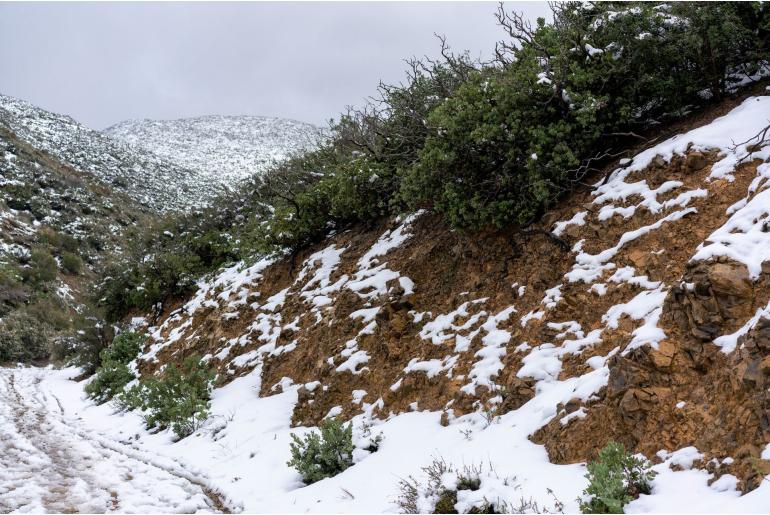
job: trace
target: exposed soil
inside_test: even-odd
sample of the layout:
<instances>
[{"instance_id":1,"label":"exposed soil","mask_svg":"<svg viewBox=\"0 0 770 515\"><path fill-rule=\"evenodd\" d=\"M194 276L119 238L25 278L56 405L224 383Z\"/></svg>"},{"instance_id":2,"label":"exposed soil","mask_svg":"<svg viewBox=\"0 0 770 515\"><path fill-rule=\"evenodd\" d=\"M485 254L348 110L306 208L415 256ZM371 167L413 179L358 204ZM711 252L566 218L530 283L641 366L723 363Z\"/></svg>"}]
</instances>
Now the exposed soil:
<instances>
[{"instance_id":1,"label":"exposed soil","mask_svg":"<svg viewBox=\"0 0 770 515\"><path fill-rule=\"evenodd\" d=\"M342 289L316 318L299 294L305 282L296 279L308 256L331 245L346 249L329 280L333 283L355 273L361 257L384 232L399 225L393 220L350 230L267 268L259 282L250 286L246 302L228 318L220 307L198 309L179 342L160 351L157 362L142 362L142 373L151 373L168 361L177 361L190 354L215 355L225 342L243 335L254 318L250 305L288 288L287 300L276 310L285 324L296 320L295 329L283 328L276 345L297 347L278 355L268 356L262 361L262 396L277 392L287 377L297 385L320 381L321 388L300 388L293 423L316 424L336 406L346 418L361 411L364 404L382 400L374 412L384 415L417 409L445 410L448 417L497 405L498 413L516 409L533 397L537 382L531 377L518 377L525 353L516 350L522 345L559 344L566 338L557 324L577 321L583 333L601 329L601 342L574 355L564 355L558 380L589 373L587 360L626 346L642 322L623 315L615 328L607 327L605 316L611 307L627 302L645 289L635 284L608 281L614 270L604 273L606 293L593 292L589 283L565 281L564 275L571 270L578 241L585 252L594 254L615 246L624 233L650 225L681 207L672 205L655 214L641 207L629 219L618 215L600 221L590 188L578 190L547 214L537 227L467 234L448 228L438 215L424 214L410 227L411 237L380 260L415 282L414 294L408 295L397 286L365 305L356 293ZM712 459L734 458L716 472L736 474L745 490L755 487L768 467L755 443L770 441L770 378L770 322L762 323L740 341L739 350L727 355L711 342L716 336L732 333L770 300L770 269L757 281L750 281L744 266L723 260L695 263L689 261L700 244L728 219L727 208L746 195L759 162L744 163L734 172L735 180L706 180L717 157L714 153L691 152L667 162L656 158L647 170L627 177L628 182L645 180L652 190L668 181L681 181L681 188L659 195L658 202L675 198L680 191L704 188L708 196L693 199L687 206L696 210L624 245L611 260L617 268L633 267L635 276L660 283L668 293L658 325L667 337L656 348L646 346L609 358L610 382L591 402L572 401L563 406L556 417L532 437L547 447L551 461L563 463L586 461L610 440L622 441L630 450L652 457L661 449L674 450L694 444L705 456L702 465L717 471ZM510 334L494 389L481 386L471 393L464 388L484 346L483 335L471 321L476 314L494 315L513 305L516 313L498 325ZM470 324L463 334L471 339L468 349L456 352L458 335L435 344L420 335L426 321L476 299L454 325ZM253 366L235 366L232 360L261 346L261 341L249 342L222 359L211 359L225 382L252 371ZM370 357L359 373L335 371L350 339ZM450 373L403 372L412 361L444 360L458 355ZM380 307L373 333L360 335L361 323L349 316L364 307ZM558 239L549 234L554 222L586 210L586 225L570 225ZM177 304L159 319L170 320L162 336L166 337L188 320ZM705 123L735 107L736 99L690 121L691 126ZM544 308L546 291L560 285L561 299ZM583 408L586 416L563 424L562 417ZM542 319L521 320L527 313L543 311ZM633 206L642 199L633 196L616 206ZM353 399L354 390L365 390L363 404Z\"/></svg>"}]
</instances>

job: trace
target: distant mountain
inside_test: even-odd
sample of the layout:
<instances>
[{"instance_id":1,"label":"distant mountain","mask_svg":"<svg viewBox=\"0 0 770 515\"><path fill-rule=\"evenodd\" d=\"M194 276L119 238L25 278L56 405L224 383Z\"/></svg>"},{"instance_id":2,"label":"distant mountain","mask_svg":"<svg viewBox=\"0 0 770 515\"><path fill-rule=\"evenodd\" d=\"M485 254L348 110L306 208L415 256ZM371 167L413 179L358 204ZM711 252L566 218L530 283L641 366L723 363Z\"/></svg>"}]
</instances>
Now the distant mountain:
<instances>
[{"instance_id":1,"label":"distant mountain","mask_svg":"<svg viewBox=\"0 0 770 515\"><path fill-rule=\"evenodd\" d=\"M215 190L206 178L196 171L181 166L141 148L135 147L97 131L88 128L67 116L50 112L13 97L0 95L0 125L4 125L21 140L79 171L90 173L114 189L124 192L141 204L159 212L183 209L201 204L211 197Z\"/></svg>"},{"instance_id":2,"label":"distant mountain","mask_svg":"<svg viewBox=\"0 0 770 515\"><path fill-rule=\"evenodd\" d=\"M261 172L273 163L284 159L292 154L315 147L323 137L323 131L312 124L287 119L251 116L205 116L178 120L130 120L119 123L105 130L105 134L130 144L133 148L150 151L168 161L195 171L212 184L227 186L252 174Z\"/></svg>"}]
</instances>

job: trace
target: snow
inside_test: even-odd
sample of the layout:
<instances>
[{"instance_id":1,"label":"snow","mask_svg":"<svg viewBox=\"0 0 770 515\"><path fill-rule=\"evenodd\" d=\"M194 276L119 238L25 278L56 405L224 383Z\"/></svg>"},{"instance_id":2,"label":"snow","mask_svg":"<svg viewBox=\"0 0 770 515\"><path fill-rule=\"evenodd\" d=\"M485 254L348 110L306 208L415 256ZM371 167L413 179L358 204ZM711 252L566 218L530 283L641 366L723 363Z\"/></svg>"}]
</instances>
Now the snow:
<instances>
[{"instance_id":1,"label":"snow","mask_svg":"<svg viewBox=\"0 0 770 515\"><path fill-rule=\"evenodd\" d=\"M83 398L82 385L68 380L77 370L10 369L18 377L41 377L40 388L48 397L55 391L69 420L78 420L77 425L105 442L131 441L128 445L138 454L156 456L158 461L200 476L200 482L216 487L231 508L248 512L319 512L360 513L391 512L395 510L393 502L398 495L397 478L415 475L437 455L456 465L489 462L500 476L517 477L517 488L504 488L499 484L484 484L511 503L533 496L547 502L550 487L572 512L577 508L574 500L585 485L583 464L557 465L549 463L544 448L531 442L527 437L556 415L556 405L574 397L587 399L606 383L609 371L605 368L543 387L537 397L515 412L501 416L496 424L486 424L479 413L455 418L447 428L439 424L440 413L414 412L393 416L384 421L369 419L365 413L354 418L354 433L359 437L364 422L371 423L384 437L378 452L366 455L351 468L337 476L304 487L295 471L287 466L291 433L305 434L310 428L290 428L290 420L299 385L285 386L283 393L259 398L259 370L214 391L209 425L184 440L175 442L168 432L151 434L143 429L140 418L133 413L115 414L108 405L95 406ZM358 393L365 410L373 408ZM166 488L168 484L157 481L155 488ZM341 495L343 487L353 496ZM169 490L166 499L177 494Z\"/></svg>"},{"instance_id":2,"label":"snow","mask_svg":"<svg viewBox=\"0 0 770 515\"><path fill-rule=\"evenodd\" d=\"M150 152L180 166L198 173L212 185L230 186L256 173L260 173L274 163L281 161L297 153L314 148L325 139L323 131L311 124L286 119L252 116L220 116L216 115L175 120L128 120L105 129L103 133L135 148Z\"/></svg>"},{"instance_id":3,"label":"snow","mask_svg":"<svg viewBox=\"0 0 770 515\"><path fill-rule=\"evenodd\" d=\"M0 452L3 456L3 466L0 470L0 512L80 512L101 513L114 510L122 512L190 512L212 511L215 507L203 488L216 489L204 476L200 476L170 459L134 448L125 437L122 442L105 436L82 423L64 396L79 391L75 383L63 383L65 388L57 387L63 377L61 373L39 369L0 369ZM50 377L51 383L43 382Z\"/></svg>"},{"instance_id":4,"label":"snow","mask_svg":"<svg viewBox=\"0 0 770 515\"><path fill-rule=\"evenodd\" d=\"M770 233L766 230L770 222L770 191L767 187L766 179L770 176L770 165L764 163L758 167L759 177L763 178L762 189L741 205L737 204L731 207L732 214L725 224L714 231L699 248L693 257L693 261L701 261L723 256L737 262L745 264L752 279L757 279L761 273L762 263L770 259Z\"/></svg>"},{"instance_id":5,"label":"snow","mask_svg":"<svg viewBox=\"0 0 770 515\"><path fill-rule=\"evenodd\" d=\"M581 226L585 225L585 220L587 215L587 211L582 211L577 213L571 218L569 220L557 222L554 227L552 231L555 236L560 236L569 225L574 225Z\"/></svg>"}]
</instances>

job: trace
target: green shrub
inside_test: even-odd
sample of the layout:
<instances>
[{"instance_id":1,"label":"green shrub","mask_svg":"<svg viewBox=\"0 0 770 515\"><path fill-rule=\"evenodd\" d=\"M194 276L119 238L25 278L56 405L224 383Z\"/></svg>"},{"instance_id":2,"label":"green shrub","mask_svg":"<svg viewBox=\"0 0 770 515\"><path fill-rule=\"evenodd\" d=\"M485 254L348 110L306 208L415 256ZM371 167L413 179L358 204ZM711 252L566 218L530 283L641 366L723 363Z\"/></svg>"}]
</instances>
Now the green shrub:
<instances>
[{"instance_id":1,"label":"green shrub","mask_svg":"<svg viewBox=\"0 0 770 515\"><path fill-rule=\"evenodd\" d=\"M81 271L82 265L82 261L79 256L71 252L65 251L60 255L61 263L62 268L65 272L71 275L78 275Z\"/></svg>"},{"instance_id":2,"label":"green shrub","mask_svg":"<svg viewBox=\"0 0 770 515\"><path fill-rule=\"evenodd\" d=\"M207 418L215 373L209 370L208 366L196 356L189 356L182 364L181 369L172 363L167 366L160 377L143 380L120 396L118 400L119 406L126 409L141 409L144 413L145 422L148 428L171 429L180 439L188 436L198 429Z\"/></svg>"},{"instance_id":3,"label":"green shrub","mask_svg":"<svg viewBox=\"0 0 770 515\"><path fill-rule=\"evenodd\" d=\"M352 455L354 448L352 441L352 424L345 425L339 420L332 418L324 421L320 427L320 434L314 431L305 435L304 440L292 434L293 441L290 446L292 458L287 464L297 470L306 484L311 484L328 477L332 477L345 470L353 464Z\"/></svg>"},{"instance_id":4,"label":"green shrub","mask_svg":"<svg viewBox=\"0 0 770 515\"><path fill-rule=\"evenodd\" d=\"M136 378L127 365L122 363L112 362L103 362L102 366L97 371L96 376L85 386L85 392L98 404L102 404L110 400L122 391L125 386Z\"/></svg>"},{"instance_id":5,"label":"green shrub","mask_svg":"<svg viewBox=\"0 0 770 515\"><path fill-rule=\"evenodd\" d=\"M142 347L144 340L142 335L132 332L124 332L115 337L112 344L100 352L101 367L97 369L96 375L85 387L86 393L99 404L106 402L121 392L125 386L136 378L127 365L136 358Z\"/></svg>"},{"instance_id":6,"label":"green shrub","mask_svg":"<svg viewBox=\"0 0 770 515\"><path fill-rule=\"evenodd\" d=\"M654 471L650 470L651 465L647 460L638 458L626 452L622 444L610 442L600 451L598 460L588 464L588 473L586 474L589 484L583 493L589 500L578 499L581 513L623 513L623 507L641 494L649 494L651 490L651 482L655 475Z\"/></svg>"},{"instance_id":7,"label":"green shrub","mask_svg":"<svg viewBox=\"0 0 770 515\"><path fill-rule=\"evenodd\" d=\"M12 309L20 306L27 302L31 295L29 289L22 283L21 276L16 268L5 265L0 265L0 317Z\"/></svg>"},{"instance_id":8,"label":"green shrub","mask_svg":"<svg viewBox=\"0 0 770 515\"><path fill-rule=\"evenodd\" d=\"M32 251L29 262L26 267L22 269L22 276L25 282L38 286L48 283L56 279L56 276L58 267L56 261L48 251L41 248L38 248Z\"/></svg>"},{"instance_id":9,"label":"green shrub","mask_svg":"<svg viewBox=\"0 0 770 515\"><path fill-rule=\"evenodd\" d=\"M24 362L46 358L48 354L48 343L51 331L49 327L24 311L17 310L4 317L0 326L0 363L7 362Z\"/></svg>"}]
</instances>

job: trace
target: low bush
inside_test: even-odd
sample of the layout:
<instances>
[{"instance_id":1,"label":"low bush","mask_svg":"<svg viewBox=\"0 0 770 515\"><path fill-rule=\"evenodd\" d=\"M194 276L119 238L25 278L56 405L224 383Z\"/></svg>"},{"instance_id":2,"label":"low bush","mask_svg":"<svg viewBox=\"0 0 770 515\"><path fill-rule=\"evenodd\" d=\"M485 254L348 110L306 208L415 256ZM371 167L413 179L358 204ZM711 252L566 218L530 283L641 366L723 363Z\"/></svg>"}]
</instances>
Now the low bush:
<instances>
[{"instance_id":1,"label":"low bush","mask_svg":"<svg viewBox=\"0 0 770 515\"><path fill-rule=\"evenodd\" d=\"M27 286L22 283L21 275L17 269L8 265L0 265L0 316L26 303L30 297L31 293Z\"/></svg>"},{"instance_id":2,"label":"low bush","mask_svg":"<svg viewBox=\"0 0 770 515\"><path fill-rule=\"evenodd\" d=\"M100 352L101 367L97 369L95 377L86 385L85 390L88 395L99 404L109 401L123 390L125 386L136 378L127 365L134 360L141 350L144 340L143 336L133 332L124 332L115 337L112 344Z\"/></svg>"},{"instance_id":3,"label":"low bush","mask_svg":"<svg viewBox=\"0 0 770 515\"><path fill-rule=\"evenodd\" d=\"M180 439L188 436L198 429L207 418L215 375L198 356L190 356L184 360L180 368L172 363L167 366L160 377L155 377L144 380L119 396L118 405L125 409L139 409L143 411L146 425L151 429L171 429Z\"/></svg>"},{"instance_id":4,"label":"low bush","mask_svg":"<svg viewBox=\"0 0 770 515\"><path fill-rule=\"evenodd\" d=\"M625 447L621 444L614 442L609 442L600 452L597 460L588 464L586 477L590 483L583 493L585 498L579 500L580 509L582 513L623 513L624 506L642 494L649 494L651 490L651 482L655 475L654 471L650 470L651 465L646 459L638 458L626 452Z\"/></svg>"},{"instance_id":5,"label":"low bush","mask_svg":"<svg viewBox=\"0 0 770 515\"><path fill-rule=\"evenodd\" d=\"M51 332L49 327L24 311L17 310L4 317L0 326L0 362L24 362L46 358L48 354L48 343Z\"/></svg>"},{"instance_id":6,"label":"low bush","mask_svg":"<svg viewBox=\"0 0 770 515\"><path fill-rule=\"evenodd\" d=\"M52 255L46 250L42 248L38 248L33 250L26 267L22 269L22 277L24 281L32 284L38 286L48 283L56 279L58 265Z\"/></svg>"},{"instance_id":7,"label":"low bush","mask_svg":"<svg viewBox=\"0 0 770 515\"><path fill-rule=\"evenodd\" d=\"M73 253L68 251L63 251L60 257L62 269L67 273L71 275L76 275L80 274L82 267L82 261L80 257Z\"/></svg>"},{"instance_id":8,"label":"low bush","mask_svg":"<svg viewBox=\"0 0 770 515\"><path fill-rule=\"evenodd\" d=\"M344 471L353 464L352 454L354 449L352 438L352 424L344 425L342 421L332 418L324 421L320 427L320 433L315 431L309 433L302 439L292 434L293 441L290 446L292 458L287 464L297 470L306 484L312 484L325 478L332 477Z\"/></svg>"}]
</instances>

